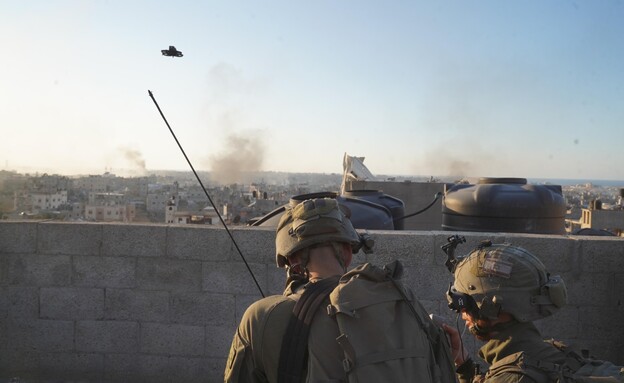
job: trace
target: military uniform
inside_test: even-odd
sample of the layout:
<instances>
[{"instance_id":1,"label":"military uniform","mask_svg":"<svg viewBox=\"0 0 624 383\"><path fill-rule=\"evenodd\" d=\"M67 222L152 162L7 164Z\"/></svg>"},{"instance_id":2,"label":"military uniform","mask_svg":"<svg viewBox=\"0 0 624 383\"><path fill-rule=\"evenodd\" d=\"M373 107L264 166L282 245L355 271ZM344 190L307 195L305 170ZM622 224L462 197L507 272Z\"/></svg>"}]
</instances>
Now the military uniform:
<instances>
[{"instance_id":1,"label":"military uniform","mask_svg":"<svg viewBox=\"0 0 624 383\"><path fill-rule=\"evenodd\" d=\"M539 332L532 322L520 323L515 321L511 326L499 332L479 350L479 356L491 366L485 375L479 375L475 376L474 363L467 362L458 369L458 376L461 383L479 382L488 383L545 383L551 381L545 373L534 367L527 366L523 361L527 360L562 364L565 360L564 353L543 340Z\"/></svg>"},{"instance_id":2,"label":"military uniform","mask_svg":"<svg viewBox=\"0 0 624 383\"><path fill-rule=\"evenodd\" d=\"M246 311L236 333L230 350L225 373L225 382L277 382L277 378L281 346L294 306L307 285L303 285L294 291L289 287L282 296L271 296L260 300L251 305ZM321 305L313 320L308 340L308 366L313 365L314 369L308 369L307 381L315 382L320 381L347 381L342 362L344 355L336 339L340 334L335 320L326 314L327 303Z\"/></svg>"},{"instance_id":3,"label":"military uniform","mask_svg":"<svg viewBox=\"0 0 624 383\"><path fill-rule=\"evenodd\" d=\"M449 349L441 330L435 326L410 292L404 292L395 279L400 276L400 267L376 268L367 264L346 273L337 288L339 276L331 273L345 273L351 259L351 253L357 253L361 247L370 251L372 241L360 237L335 199L319 198L304 201L287 208L277 227L276 242L276 262L279 267L288 267L288 274L294 281L282 296L271 296L254 303L246 311L234 336L225 371L225 382L276 382L280 381L331 382L344 382L348 380L405 382L404 374L422 383L455 381ZM307 270L311 250L322 247L314 256L326 262L333 261L328 269ZM325 278L302 285L311 276Z\"/></svg>"}]
</instances>

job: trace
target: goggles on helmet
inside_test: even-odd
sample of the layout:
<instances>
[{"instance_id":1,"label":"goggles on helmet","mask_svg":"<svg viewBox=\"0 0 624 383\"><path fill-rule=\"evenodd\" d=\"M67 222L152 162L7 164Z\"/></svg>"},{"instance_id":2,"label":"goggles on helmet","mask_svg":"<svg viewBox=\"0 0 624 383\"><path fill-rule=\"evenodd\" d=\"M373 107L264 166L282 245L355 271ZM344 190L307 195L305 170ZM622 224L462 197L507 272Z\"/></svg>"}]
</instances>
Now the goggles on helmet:
<instances>
[{"instance_id":1,"label":"goggles on helmet","mask_svg":"<svg viewBox=\"0 0 624 383\"><path fill-rule=\"evenodd\" d=\"M458 313L464 311L471 315L474 318L479 318L480 314L479 308L476 302L473 297L467 294L459 292L456 290L452 283L451 283L447 292L448 307Z\"/></svg>"},{"instance_id":2,"label":"goggles on helmet","mask_svg":"<svg viewBox=\"0 0 624 383\"><path fill-rule=\"evenodd\" d=\"M447 293L448 307L453 310L459 313L464 312L468 313L472 317L476 319L496 319L500 313L502 308L501 306L502 298L498 296L484 296L482 300L478 303L473 296L457 291L455 287L451 284Z\"/></svg>"}]
</instances>

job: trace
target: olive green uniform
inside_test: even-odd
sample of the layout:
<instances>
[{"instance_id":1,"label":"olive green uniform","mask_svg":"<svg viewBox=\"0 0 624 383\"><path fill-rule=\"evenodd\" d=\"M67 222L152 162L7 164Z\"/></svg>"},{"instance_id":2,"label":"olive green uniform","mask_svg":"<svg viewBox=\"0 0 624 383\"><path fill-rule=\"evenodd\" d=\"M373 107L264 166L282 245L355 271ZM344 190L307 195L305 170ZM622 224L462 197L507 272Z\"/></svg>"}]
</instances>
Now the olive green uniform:
<instances>
[{"instance_id":1,"label":"olive green uniform","mask_svg":"<svg viewBox=\"0 0 624 383\"><path fill-rule=\"evenodd\" d=\"M485 375L474 376L474 369L467 363L458 369L458 376L461 383L479 382L488 383L534 383L551 382L546 374L534 368L528 371L528 367L519 365L527 374L520 373L517 369L518 364L513 355L523 351L525 357L535 361L555 363L560 364L565 361L565 354L544 340L532 322L519 323L515 322L514 324L496 334L494 338L488 341L479 351L479 356L491 366ZM509 364L514 365L514 369L504 368Z\"/></svg>"},{"instance_id":2,"label":"olive green uniform","mask_svg":"<svg viewBox=\"0 0 624 383\"><path fill-rule=\"evenodd\" d=\"M270 296L256 302L247 309L238 328L231 346L225 372L225 382L277 382L277 377L281 346L293 309L305 286L301 286L293 294L288 288L284 296ZM347 381L342 362L345 356L336 339L340 334L335 320L326 314L326 308L329 301L327 297L327 302L321 305L313 320L308 340L308 365L315 365L314 369L307 370L307 381L313 382L324 381Z\"/></svg>"}]
</instances>

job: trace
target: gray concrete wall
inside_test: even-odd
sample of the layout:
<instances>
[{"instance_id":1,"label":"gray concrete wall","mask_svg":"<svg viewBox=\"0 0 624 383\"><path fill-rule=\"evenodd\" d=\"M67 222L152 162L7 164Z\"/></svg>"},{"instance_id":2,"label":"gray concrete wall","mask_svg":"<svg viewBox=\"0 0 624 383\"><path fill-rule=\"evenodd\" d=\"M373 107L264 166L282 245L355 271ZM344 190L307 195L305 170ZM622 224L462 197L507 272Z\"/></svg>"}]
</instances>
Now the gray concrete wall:
<instances>
[{"instance_id":1,"label":"gray concrete wall","mask_svg":"<svg viewBox=\"0 0 624 383\"><path fill-rule=\"evenodd\" d=\"M41 223L0 221L0 382L18 376L22 382L221 382L229 345L237 323L246 307L261 296L225 230L211 227L152 225ZM545 334L588 348L598 357L624 364L624 243L622 239L607 238L465 233L468 241L458 252L466 252L482 239L505 240L525 247L539 255L552 272L562 274L568 286L570 304L554 317L538 322ZM453 317L446 307L444 294L452 278L443 265L445 258L440 249L450 233L423 231L371 232L376 242L376 255L356 255L356 263L371 261L379 265L398 258L405 266L405 283L415 290L431 312ZM283 271L274 267L273 230L260 228L235 228L232 232L263 290L268 294L280 294L284 281Z\"/></svg>"}]
</instances>

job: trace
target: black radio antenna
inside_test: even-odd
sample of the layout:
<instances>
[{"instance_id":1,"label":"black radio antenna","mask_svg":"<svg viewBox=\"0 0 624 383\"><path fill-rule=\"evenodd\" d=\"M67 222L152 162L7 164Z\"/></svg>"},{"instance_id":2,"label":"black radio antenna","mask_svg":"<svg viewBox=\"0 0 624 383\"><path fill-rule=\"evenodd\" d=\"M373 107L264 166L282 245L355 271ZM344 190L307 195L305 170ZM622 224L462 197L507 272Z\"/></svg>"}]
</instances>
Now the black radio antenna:
<instances>
[{"instance_id":1,"label":"black radio antenna","mask_svg":"<svg viewBox=\"0 0 624 383\"><path fill-rule=\"evenodd\" d=\"M265 296L256 278L242 252L220 213L206 189L179 141L159 106L151 90L148 90L148 94L153 101L170 132L173 137L191 169L201 187L213 208L235 247L256 285L262 297L266 297Z\"/></svg>"}]
</instances>

